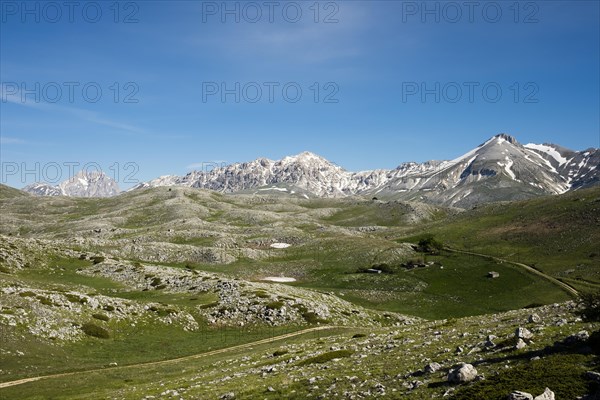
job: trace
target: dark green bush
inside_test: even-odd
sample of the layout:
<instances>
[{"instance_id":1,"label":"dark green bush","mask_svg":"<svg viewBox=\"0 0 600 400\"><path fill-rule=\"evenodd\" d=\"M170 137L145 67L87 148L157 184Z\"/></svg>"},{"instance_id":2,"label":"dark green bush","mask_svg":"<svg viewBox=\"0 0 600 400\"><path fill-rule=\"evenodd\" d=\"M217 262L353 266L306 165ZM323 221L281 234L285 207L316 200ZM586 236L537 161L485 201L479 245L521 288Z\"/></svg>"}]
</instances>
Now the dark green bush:
<instances>
[{"instance_id":1,"label":"dark green bush","mask_svg":"<svg viewBox=\"0 0 600 400\"><path fill-rule=\"evenodd\" d=\"M266 308L274 310L279 309L281 309L284 305L285 304L281 301L273 301L266 304Z\"/></svg>"},{"instance_id":2,"label":"dark green bush","mask_svg":"<svg viewBox=\"0 0 600 400\"><path fill-rule=\"evenodd\" d=\"M325 323L329 322L325 319L319 318L317 314L314 312L306 312L302 313L302 317L310 324Z\"/></svg>"},{"instance_id":3,"label":"dark green bush","mask_svg":"<svg viewBox=\"0 0 600 400\"><path fill-rule=\"evenodd\" d=\"M356 333L358 334L354 334L352 337L353 339L356 338L362 338L367 336L366 334L362 333Z\"/></svg>"},{"instance_id":4,"label":"dark green bush","mask_svg":"<svg viewBox=\"0 0 600 400\"><path fill-rule=\"evenodd\" d=\"M105 257L101 256L95 256L90 258L93 264L98 264L105 261Z\"/></svg>"},{"instance_id":5,"label":"dark green bush","mask_svg":"<svg viewBox=\"0 0 600 400\"><path fill-rule=\"evenodd\" d=\"M417 250L420 252L432 254L438 254L443 248L443 243L434 238L432 235L427 235L420 239L417 246Z\"/></svg>"},{"instance_id":6,"label":"dark green bush","mask_svg":"<svg viewBox=\"0 0 600 400\"><path fill-rule=\"evenodd\" d=\"M581 294L578 302L580 309L578 313L584 321L593 322L600 322L600 291L598 292Z\"/></svg>"},{"instance_id":7,"label":"dark green bush","mask_svg":"<svg viewBox=\"0 0 600 400\"><path fill-rule=\"evenodd\" d=\"M81 328L82 330L86 335L98 338L104 339L108 339L110 336L109 331L106 329L93 323L84 323Z\"/></svg>"},{"instance_id":8,"label":"dark green bush","mask_svg":"<svg viewBox=\"0 0 600 400\"><path fill-rule=\"evenodd\" d=\"M99 320L105 321L109 321L109 317L103 314L98 313L94 313L93 315L92 313L92 317Z\"/></svg>"},{"instance_id":9,"label":"dark green bush","mask_svg":"<svg viewBox=\"0 0 600 400\"><path fill-rule=\"evenodd\" d=\"M274 352L273 355L275 357L281 356L286 354L290 352L286 349L281 349Z\"/></svg>"},{"instance_id":10,"label":"dark green bush","mask_svg":"<svg viewBox=\"0 0 600 400\"><path fill-rule=\"evenodd\" d=\"M270 296L264 291L255 291L254 293L257 297L262 298L269 298Z\"/></svg>"},{"instance_id":11,"label":"dark green bush","mask_svg":"<svg viewBox=\"0 0 600 400\"><path fill-rule=\"evenodd\" d=\"M160 285L161 283L161 279L158 277L154 277L151 282L150 284L151 286L156 287Z\"/></svg>"}]
</instances>

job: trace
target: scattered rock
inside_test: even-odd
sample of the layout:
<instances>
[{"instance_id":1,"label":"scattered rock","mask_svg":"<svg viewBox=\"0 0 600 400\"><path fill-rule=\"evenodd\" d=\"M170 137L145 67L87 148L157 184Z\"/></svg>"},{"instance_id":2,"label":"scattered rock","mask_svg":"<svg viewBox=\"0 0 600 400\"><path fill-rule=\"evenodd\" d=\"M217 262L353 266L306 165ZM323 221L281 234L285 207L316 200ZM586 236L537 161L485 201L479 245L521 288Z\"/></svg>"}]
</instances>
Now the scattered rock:
<instances>
[{"instance_id":1,"label":"scattered rock","mask_svg":"<svg viewBox=\"0 0 600 400\"><path fill-rule=\"evenodd\" d=\"M519 338L515 347L517 349L522 349L526 347L527 345L527 344L524 340L520 338L520 340Z\"/></svg>"},{"instance_id":2,"label":"scattered rock","mask_svg":"<svg viewBox=\"0 0 600 400\"><path fill-rule=\"evenodd\" d=\"M432 373L436 372L441 369L442 366L438 363L437 362L433 362L429 364L424 368L425 373Z\"/></svg>"},{"instance_id":3,"label":"scattered rock","mask_svg":"<svg viewBox=\"0 0 600 400\"><path fill-rule=\"evenodd\" d=\"M516 391L515 391L508 395L507 399L510 400L533 400L533 395L530 394L526 392Z\"/></svg>"},{"instance_id":4,"label":"scattered rock","mask_svg":"<svg viewBox=\"0 0 600 400\"><path fill-rule=\"evenodd\" d=\"M533 334L526 328L520 327L516 329L515 334L516 338L528 340L533 338Z\"/></svg>"},{"instance_id":5,"label":"scattered rock","mask_svg":"<svg viewBox=\"0 0 600 400\"><path fill-rule=\"evenodd\" d=\"M464 363L449 371L448 378L447 378L450 383L457 383L457 384L470 382L474 380L477 376L477 370L470 364L466 364Z\"/></svg>"},{"instance_id":6,"label":"scattered rock","mask_svg":"<svg viewBox=\"0 0 600 400\"><path fill-rule=\"evenodd\" d=\"M541 317L537 314L534 313L529 316L528 321L529 323L533 323L538 324L542 322Z\"/></svg>"}]
</instances>

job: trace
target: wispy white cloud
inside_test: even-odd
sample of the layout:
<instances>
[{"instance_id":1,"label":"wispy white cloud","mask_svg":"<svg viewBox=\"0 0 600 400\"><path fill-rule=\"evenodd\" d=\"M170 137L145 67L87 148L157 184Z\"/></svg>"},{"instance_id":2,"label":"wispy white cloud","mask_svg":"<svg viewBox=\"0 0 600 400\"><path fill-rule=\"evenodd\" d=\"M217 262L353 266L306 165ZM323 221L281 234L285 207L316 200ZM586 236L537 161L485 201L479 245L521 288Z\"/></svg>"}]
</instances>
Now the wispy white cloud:
<instances>
[{"instance_id":1,"label":"wispy white cloud","mask_svg":"<svg viewBox=\"0 0 600 400\"><path fill-rule=\"evenodd\" d=\"M19 138L3 136L0 136L0 143L1 145L20 144L26 144L26 141Z\"/></svg>"},{"instance_id":2,"label":"wispy white cloud","mask_svg":"<svg viewBox=\"0 0 600 400\"><path fill-rule=\"evenodd\" d=\"M10 103L50 112L57 112L66 113L76 117L81 120L91 123L116 129L134 134L140 134L142 135L149 134L145 129L129 124L102 117L99 113L75 107L41 101L37 102L23 97L20 91L7 91L6 86L1 84L0 89L0 102L5 103Z\"/></svg>"}]
</instances>

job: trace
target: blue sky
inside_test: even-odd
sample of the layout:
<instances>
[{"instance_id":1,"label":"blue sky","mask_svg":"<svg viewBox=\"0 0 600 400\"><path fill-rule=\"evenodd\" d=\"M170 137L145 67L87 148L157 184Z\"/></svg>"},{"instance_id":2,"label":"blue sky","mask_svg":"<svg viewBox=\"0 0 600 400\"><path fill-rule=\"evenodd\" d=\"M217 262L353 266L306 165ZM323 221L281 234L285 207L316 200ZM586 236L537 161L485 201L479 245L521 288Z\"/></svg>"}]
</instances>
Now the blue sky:
<instances>
[{"instance_id":1,"label":"blue sky","mask_svg":"<svg viewBox=\"0 0 600 400\"><path fill-rule=\"evenodd\" d=\"M461 2L354 1L320 2L279 2L271 9L263 2L207 2L195 1L81 2L71 10L61 2L0 2L0 79L2 83L0 115L2 182L17 187L45 178L44 165L62 165L62 178L67 179L68 163L95 163L112 176L119 170L119 186L126 188L125 176L142 181L166 174L182 175L203 163L247 161L263 156L274 159L308 150L321 155L350 170L396 167L400 162L455 158L499 132L509 132L522 142L553 142L576 150L600 146L600 27L600 10L598 1L544 1L515 3L511 1L484 2L470 10ZM230 91L222 97L222 87Z\"/></svg>"}]
</instances>

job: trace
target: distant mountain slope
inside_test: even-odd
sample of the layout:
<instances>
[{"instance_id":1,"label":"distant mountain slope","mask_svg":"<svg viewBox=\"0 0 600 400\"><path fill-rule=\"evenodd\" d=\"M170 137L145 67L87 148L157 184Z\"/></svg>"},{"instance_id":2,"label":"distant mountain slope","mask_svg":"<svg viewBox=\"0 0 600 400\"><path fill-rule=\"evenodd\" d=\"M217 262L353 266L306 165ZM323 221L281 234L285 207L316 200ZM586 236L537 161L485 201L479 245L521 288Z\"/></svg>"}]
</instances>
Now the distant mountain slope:
<instances>
[{"instance_id":1,"label":"distant mountain slope","mask_svg":"<svg viewBox=\"0 0 600 400\"><path fill-rule=\"evenodd\" d=\"M377 170L358 172L350 172L313 153L306 152L277 161L262 158L249 162L233 164L208 171L194 171L182 177L174 176L165 176L138 185L132 189L162 186L185 186L209 189L228 193L275 186L288 185L319 197L341 197L351 195L362 195L392 199L424 201L451 206L466 207L492 201L508 201L525 199L550 194L559 194L571 190L597 185L600 181L600 153L597 148L579 152L548 144L540 145L530 144L523 146L512 136L500 133L462 156L450 161L430 161L423 163L404 163L393 170Z\"/></svg>"},{"instance_id":2,"label":"distant mountain slope","mask_svg":"<svg viewBox=\"0 0 600 400\"><path fill-rule=\"evenodd\" d=\"M51 185L47 183L35 183L27 186L22 190L37 196L58 196L83 197L109 197L117 195L120 191L116 182L105 174L98 171L80 171L75 175L56 186Z\"/></svg>"}]
</instances>

